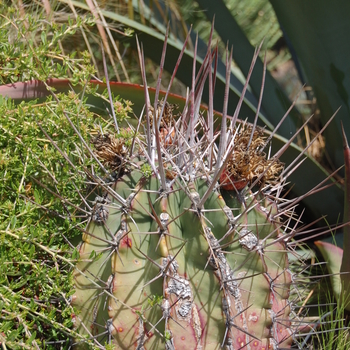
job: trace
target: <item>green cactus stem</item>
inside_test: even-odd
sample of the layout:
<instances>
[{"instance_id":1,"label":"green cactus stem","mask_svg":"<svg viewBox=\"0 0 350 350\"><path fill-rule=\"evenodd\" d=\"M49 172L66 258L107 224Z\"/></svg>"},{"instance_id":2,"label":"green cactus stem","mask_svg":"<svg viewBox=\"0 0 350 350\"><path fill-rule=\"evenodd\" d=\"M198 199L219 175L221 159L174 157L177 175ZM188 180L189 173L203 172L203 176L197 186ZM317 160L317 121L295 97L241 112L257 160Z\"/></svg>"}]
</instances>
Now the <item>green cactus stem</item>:
<instances>
[{"instance_id":1,"label":"green cactus stem","mask_svg":"<svg viewBox=\"0 0 350 350\"><path fill-rule=\"evenodd\" d=\"M284 148L274 156L268 156L271 137L267 138L263 131L252 125L238 121L239 105L233 118L226 115L228 96L226 96L219 131L214 122L215 118L211 104L206 114L199 109L205 78L214 88L211 65L215 57L209 51L199 76L192 75L194 84L183 111L179 112L167 102L155 100L154 106L150 106L142 54L140 50L141 66L145 89L145 114L140 117L137 128L125 130L116 126L117 134L101 134L91 139L94 146L90 151L110 173L103 177L96 176L94 187L85 201L92 210L79 248L80 258L75 271L75 293L71 299L76 311L74 318L77 332L86 336L86 342L74 339L74 348L81 349L88 347L122 349L246 349L259 350L291 348L299 318L294 312L290 293L295 287L289 265L288 254L293 247L290 242L297 232L296 227L301 219L294 214L296 202L284 199L282 193L286 180L282 164L278 159ZM120 135L129 133L128 141ZM228 58L227 63L229 73L230 62Z\"/></svg>"}]
</instances>

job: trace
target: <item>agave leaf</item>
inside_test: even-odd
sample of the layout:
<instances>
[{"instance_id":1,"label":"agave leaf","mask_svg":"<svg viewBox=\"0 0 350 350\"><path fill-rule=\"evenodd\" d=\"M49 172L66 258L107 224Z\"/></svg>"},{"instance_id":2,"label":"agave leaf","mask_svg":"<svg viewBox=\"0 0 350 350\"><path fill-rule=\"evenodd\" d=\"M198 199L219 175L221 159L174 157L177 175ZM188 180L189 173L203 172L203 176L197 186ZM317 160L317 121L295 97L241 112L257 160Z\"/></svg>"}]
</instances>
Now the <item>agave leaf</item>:
<instances>
[{"instance_id":1,"label":"agave leaf","mask_svg":"<svg viewBox=\"0 0 350 350\"><path fill-rule=\"evenodd\" d=\"M26 101L36 99L40 102L43 102L52 93L46 89L45 83L34 80L27 82L21 82L10 84L0 86L0 95L13 99L16 102ZM114 95L133 102L133 110L136 115L140 115L144 104L144 88L137 84L113 82L110 82L111 91ZM76 93L80 93L82 90L81 86L72 87L68 79L51 79L46 82L48 86L49 86L55 89L55 93L67 93L73 89ZM94 109L105 111L107 106L109 109L109 100L93 95L87 95L88 100L87 103ZM185 99L178 95L170 93L168 97L169 103L175 104L182 108L185 104ZM95 80L91 80L92 85L99 85L97 92L102 93L106 88L106 84ZM155 93L155 88L149 88L150 98L154 99ZM165 92L160 90L160 98L165 97Z\"/></svg>"},{"instance_id":2,"label":"agave leaf","mask_svg":"<svg viewBox=\"0 0 350 350\"><path fill-rule=\"evenodd\" d=\"M343 250L335 245L327 242L320 241L316 241L315 244L321 253L325 262L327 263L327 268L328 272L331 276L330 277L332 288L335 298L338 300L341 294L341 276L339 273L342 261L343 254Z\"/></svg>"},{"instance_id":3,"label":"agave leaf","mask_svg":"<svg viewBox=\"0 0 350 350\"><path fill-rule=\"evenodd\" d=\"M223 0L212 1L210 0L196 0L210 21L215 17L214 27L220 36L223 42L228 43L229 46L233 45L233 58L245 76L247 76L250 65L250 59L254 53L254 49L230 12ZM271 124L276 126L280 120L280 116L284 115L291 103L284 93L281 88L267 70L266 75L264 91L264 97L262 101L262 109L263 113ZM296 125L300 124L301 117L297 110L293 110L285 121L278 130L279 134L286 138L290 137L291 133L294 133ZM262 61L258 59L255 66L254 71L250 80L250 86L254 95L258 98L261 87L261 83L263 68L264 70Z\"/></svg>"},{"instance_id":4,"label":"agave leaf","mask_svg":"<svg viewBox=\"0 0 350 350\"><path fill-rule=\"evenodd\" d=\"M324 259L327 263L327 267L328 271L331 275L331 280L333 291L339 301L341 296L345 302L344 307L350 312L350 306L348 301L350 298L349 290L350 278L350 258L349 254L343 254L343 249L340 248L330 243L321 241L316 241L315 243L323 256ZM344 130L343 131L344 152L345 170L345 189L344 212L344 223L348 223L350 219L350 150ZM343 227L343 247L346 252L350 249L350 225L348 224Z\"/></svg>"},{"instance_id":5,"label":"agave leaf","mask_svg":"<svg viewBox=\"0 0 350 350\"><path fill-rule=\"evenodd\" d=\"M296 52L305 76L306 83L311 85L316 96L323 125L338 107L342 106L335 120L324 133L329 154L336 167L342 166L343 162L341 127L341 120L348 137L350 130L350 81L349 77L350 63L350 38L348 34L350 30L349 14L350 10L350 2L345 0L338 1L336 6L328 1L304 1L300 0L292 1L282 1L270 0L282 27Z\"/></svg>"},{"instance_id":6,"label":"agave leaf","mask_svg":"<svg viewBox=\"0 0 350 350\"><path fill-rule=\"evenodd\" d=\"M328 180L328 184L333 183L332 186L303 199L303 205L308 208L305 215L311 214L314 219L326 215L327 224L336 224L339 220L339 215L341 215L343 211L343 191L340 185L333 180ZM328 173L316 160L308 155L305 155L305 161L288 177L293 185L292 191L294 195L300 196L309 191L326 178ZM287 150L281 157L281 161L288 165L292 163L304 150L292 142ZM272 143L273 149L281 149L282 146L288 142L288 140L279 135L275 135ZM326 197L328 201L324 201ZM320 225L324 225L323 221Z\"/></svg>"},{"instance_id":7,"label":"agave leaf","mask_svg":"<svg viewBox=\"0 0 350 350\"><path fill-rule=\"evenodd\" d=\"M142 43L145 56L158 63L162 53L164 38L163 34L136 21L134 21L126 17L110 11L100 10L105 18L122 24L127 27L132 29ZM192 51L186 50L179 66L176 77L187 86L191 86L192 68L194 55ZM167 55L164 64L164 68L169 72L173 71L178 57L183 45L182 41L170 36L167 45ZM214 108L220 112L222 109L226 82L225 79L225 68L222 62L219 65L216 80L214 99ZM241 95L243 85L235 75L231 73L230 86L230 99L228 109L228 114L233 114L238 101ZM248 120L253 121L256 113L257 99L249 90L245 95L241 111ZM286 103L285 107L281 113L274 108L273 115L267 116L263 111L259 114L262 124L271 129L277 124L277 116L283 115L291 103ZM68 4L69 3L78 8L89 11L88 6L84 3L72 0L60 0L60 2ZM203 62L203 57L196 55L197 71ZM135 48L137 47L135 37L130 38L130 44ZM288 133L294 130L294 121L289 124ZM252 50L250 55L244 58L250 63L254 50ZM203 96L203 101L208 103L208 97L206 93ZM208 47L202 45L201 51L205 53ZM261 86L261 75L260 73L259 83ZM165 28L161 28L162 32L165 33ZM158 27L162 26L159 23Z\"/></svg>"},{"instance_id":8,"label":"agave leaf","mask_svg":"<svg viewBox=\"0 0 350 350\"><path fill-rule=\"evenodd\" d=\"M349 223L350 219L350 150L344 129L343 130L344 153L345 167L345 188L344 213L344 217L343 221L348 224L344 226L343 235L343 247L345 251L349 251L350 247L350 227ZM350 258L349 254L343 254L343 256L340 271L345 273L341 275L341 279L343 284L344 300L349 301L350 297L350 292L349 288L350 284ZM350 311L350 305L348 301L345 308Z\"/></svg>"}]
</instances>

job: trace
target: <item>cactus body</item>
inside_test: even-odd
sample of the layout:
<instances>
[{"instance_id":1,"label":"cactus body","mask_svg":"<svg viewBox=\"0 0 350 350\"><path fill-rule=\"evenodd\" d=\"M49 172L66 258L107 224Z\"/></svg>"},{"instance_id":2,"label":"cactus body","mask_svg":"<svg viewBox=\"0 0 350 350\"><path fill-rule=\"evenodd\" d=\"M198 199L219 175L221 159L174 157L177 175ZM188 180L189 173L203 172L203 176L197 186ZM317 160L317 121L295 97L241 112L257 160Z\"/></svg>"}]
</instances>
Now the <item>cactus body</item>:
<instances>
[{"instance_id":1,"label":"cactus body","mask_svg":"<svg viewBox=\"0 0 350 350\"><path fill-rule=\"evenodd\" d=\"M274 349L291 347L293 333L290 327L290 306L288 302L291 278L288 266L286 226L279 217L278 187L258 180L258 186L248 188L252 181L260 176L256 172L254 176L243 175L246 186L239 190L234 185L227 187L221 176L215 176L214 168L209 169L208 144L203 135L191 146L181 143L182 134L178 132L171 143L164 139L156 139L161 150L161 161L146 156L143 136L137 137L131 157L124 156L118 169L120 175L113 180L104 181L103 190L95 193L94 207L80 247L80 258L75 275L76 289L72 303L79 311L75 317L77 331L88 336L91 343L100 348L110 343L116 349L232 349ZM236 133L236 145L244 144L240 136L255 133L239 124L240 132ZM153 170L151 174L142 174L143 165L151 163ZM164 191L158 170L162 165L166 187ZM264 161L265 170L276 166L276 162ZM261 164L262 155L256 164L245 163L250 169ZM84 348L85 344L79 340L75 347ZM224 164L217 172L223 174Z\"/></svg>"}]
</instances>

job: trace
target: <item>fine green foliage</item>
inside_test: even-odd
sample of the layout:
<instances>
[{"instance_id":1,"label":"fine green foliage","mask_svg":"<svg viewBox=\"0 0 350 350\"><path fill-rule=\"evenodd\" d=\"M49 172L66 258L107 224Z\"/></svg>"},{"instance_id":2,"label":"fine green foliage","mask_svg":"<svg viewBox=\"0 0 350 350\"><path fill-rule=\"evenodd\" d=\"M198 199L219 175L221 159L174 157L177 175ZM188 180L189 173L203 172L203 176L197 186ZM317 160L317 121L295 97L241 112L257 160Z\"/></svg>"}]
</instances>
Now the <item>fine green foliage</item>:
<instances>
[{"instance_id":1,"label":"fine green foliage","mask_svg":"<svg viewBox=\"0 0 350 350\"><path fill-rule=\"evenodd\" d=\"M83 21L80 17L75 21L68 19L68 22L60 25L53 23L49 24L43 16L38 18L38 14L28 12L22 20L18 9L10 7L5 7L6 11L3 11L0 18L1 29L0 34L0 84L4 84L35 79L44 81L50 78L55 78L72 77L72 83L85 80L94 72L89 65L90 59L86 54L79 60L74 58L75 54L74 52L69 55L64 55L59 44L60 40L64 39L75 34L76 30L84 25L90 25L94 22L88 19Z\"/></svg>"},{"instance_id":2,"label":"fine green foliage","mask_svg":"<svg viewBox=\"0 0 350 350\"><path fill-rule=\"evenodd\" d=\"M96 128L94 115L88 110L82 98L72 92L65 95L57 95L58 101L51 96L39 104L34 100L16 105L11 101L0 96L0 213L0 302L2 311L0 317L0 342L12 349L69 348L70 337L76 333L72 329L74 311L69 301L73 292L72 283L72 269L80 255L71 243L80 232L77 228L81 225L81 220L73 215L82 201L76 188L86 188L86 177L84 169L92 163L91 156L81 153L81 141L70 125L62 111L71 116L84 139L88 140ZM94 70L87 55L81 59L75 59L73 55L63 55L57 41L71 36L82 21L62 25L50 26L43 18L40 22L37 17L26 16L22 21L18 12L12 8L7 8L7 12L2 12L0 38L0 73L1 83L11 83L20 80L70 77L72 82L84 84L84 90L91 91L85 83ZM129 111L115 98L121 117L125 118ZM69 156L65 160L55 146ZM7 40L10 33L10 44ZM101 127L105 126L100 119ZM41 40L33 40L39 36Z\"/></svg>"},{"instance_id":3,"label":"fine green foliage","mask_svg":"<svg viewBox=\"0 0 350 350\"><path fill-rule=\"evenodd\" d=\"M0 220L1 246L0 263L1 275L0 290L3 313L0 328L6 344L12 348L43 348L45 344L65 340L65 345L69 344L69 335L75 333L71 330L73 310L69 302L72 292L72 268L80 255L69 242L74 240L80 232L77 228L83 224L74 214L81 202L81 198L76 188L86 188L86 168L93 163L90 155L81 152L81 141L69 124L62 111L72 116L76 126L85 139L89 140L100 126L95 124L95 117L75 94L58 95L59 103L50 98L44 103L37 105L35 101L15 106L11 101L0 98L0 112L3 117L0 124L0 199ZM68 156L65 160L54 145Z\"/></svg>"},{"instance_id":4,"label":"fine green foliage","mask_svg":"<svg viewBox=\"0 0 350 350\"><path fill-rule=\"evenodd\" d=\"M72 267L75 259L72 255L72 246L68 244L67 237L73 238L79 232L73 228L78 222L73 216L68 218L66 213L69 208L80 203L80 199L75 191L75 186L82 186L85 180L81 171L83 164L76 163L78 172L72 176L71 172L59 152L52 146L40 127L44 128L52 136L56 143L65 149L70 155L72 161L80 157L77 153L73 142L78 142L76 136L71 132L56 102L50 101L42 105L35 105L35 102L15 106L9 101L1 99L0 108L3 117L0 124L1 135L0 140L1 155L0 170L0 189L1 202L0 209L1 255L0 259L1 277L0 290L3 313L0 328L6 345L12 348L42 348L46 342L67 340L72 324L71 317L73 310L68 301L72 293ZM65 107L76 113L76 99L71 97L64 97ZM64 200L53 196L47 189L59 193ZM83 122L80 129L84 130Z\"/></svg>"},{"instance_id":5,"label":"fine green foliage","mask_svg":"<svg viewBox=\"0 0 350 350\"><path fill-rule=\"evenodd\" d=\"M339 266L337 272L331 271L328 266L329 260L326 266L323 263L321 269L324 274L330 273L329 278L323 279L321 283L314 286L321 290L317 293L318 299L315 299L315 303L313 307L317 315L305 330L304 338L301 342L301 348L332 350L334 349L345 350L349 349L350 345L348 321L348 313L345 308L350 303L346 293L340 294L334 291L334 279L339 279ZM325 246L321 249L328 249L329 253L333 249L330 244L322 242ZM338 284L335 288L339 288L340 283L337 280ZM334 246L336 250L340 248Z\"/></svg>"}]
</instances>

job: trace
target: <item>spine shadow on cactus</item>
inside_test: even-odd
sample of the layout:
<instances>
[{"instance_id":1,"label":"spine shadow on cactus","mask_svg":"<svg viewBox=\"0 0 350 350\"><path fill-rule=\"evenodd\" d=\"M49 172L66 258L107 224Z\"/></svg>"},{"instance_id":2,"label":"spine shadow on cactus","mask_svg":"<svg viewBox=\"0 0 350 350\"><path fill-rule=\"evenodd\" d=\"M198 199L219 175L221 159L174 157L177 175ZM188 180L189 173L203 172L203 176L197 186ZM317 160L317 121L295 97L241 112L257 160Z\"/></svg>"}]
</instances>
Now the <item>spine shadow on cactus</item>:
<instances>
[{"instance_id":1,"label":"spine shadow on cactus","mask_svg":"<svg viewBox=\"0 0 350 350\"><path fill-rule=\"evenodd\" d=\"M175 106L156 98L152 107L149 101L142 48L138 48L145 91L145 114L140 117L137 128L113 126L120 133L114 134L102 130L101 134L91 139L92 148L84 141L84 147L98 162L104 177L87 170L89 181L89 195L82 200L90 213L79 249L80 258L74 274L75 288L72 303L77 312L74 316L76 330L87 339L75 338L74 349L94 348L149 349L279 349L292 347L300 320L294 309L295 300L289 296L296 287L287 254L294 249L291 239L298 231L299 218L293 213L299 199L287 201L282 194L286 181L282 164L278 159L285 148L272 157L265 154L271 140L256 126L238 120L240 102L233 117L227 116L228 90L226 94L219 132L216 128L212 100L206 115L200 111L201 95L205 81L209 81L211 92L215 87L215 62L218 50L208 51L201 69L197 74L193 71L193 84L184 110L175 116ZM231 57L227 54L227 80L230 75ZM254 55L250 73L259 54L260 47ZM156 86L159 92L162 69ZM165 59L166 39L161 60ZM172 75L171 83L176 74L177 64Z\"/></svg>"}]
</instances>

